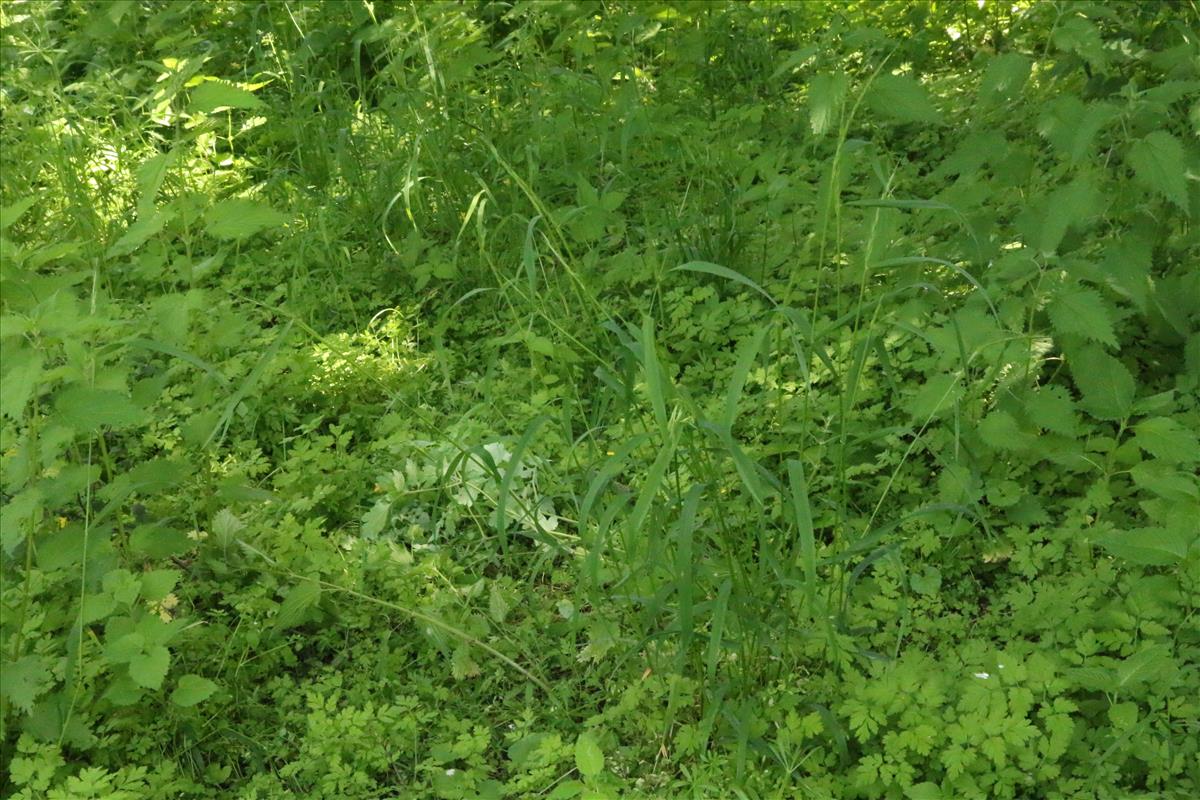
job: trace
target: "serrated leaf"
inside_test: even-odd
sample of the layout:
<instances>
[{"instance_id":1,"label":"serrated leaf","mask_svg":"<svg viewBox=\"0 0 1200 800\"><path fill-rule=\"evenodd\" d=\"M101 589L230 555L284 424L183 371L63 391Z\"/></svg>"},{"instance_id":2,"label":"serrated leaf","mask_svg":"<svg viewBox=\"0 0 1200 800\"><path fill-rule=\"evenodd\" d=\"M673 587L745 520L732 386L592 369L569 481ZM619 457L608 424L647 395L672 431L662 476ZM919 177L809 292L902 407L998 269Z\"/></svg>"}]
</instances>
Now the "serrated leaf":
<instances>
[{"instance_id":1,"label":"serrated leaf","mask_svg":"<svg viewBox=\"0 0 1200 800\"><path fill-rule=\"evenodd\" d=\"M580 774L587 778L593 778L597 776L603 771L604 763L604 754L591 732L584 732L578 736L575 747L575 762Z\"/></svg>"},{"instance_id":2,"label":"serrated leaf","mask_svg":"<svg viewBox=\"0 0 1200 800\"><path fill-rule=\"evenodd\" d=\"M1031 73L1032 61L1027 57L1018 53L1004 53L993 57L989 61L980 85L979 99L986 102L1014 97L1020 92Z\"/></svg>"},{"instance_id":3,"label":"serrated leaf","mask_svg":"<svg viewBox=\"0 0 1200 800\"><path fill-rule=\"evenodd\" d=\"M363 538L370 539L376 538L384 529L390 520L391 504L389 500L379 500L372 507L361 519L360 533Z\"/></svg>"},{"instance_id":4,"label":"serrated leaf","mask_svg":"<svg viewBox=\"0 0 1200 800\"><path fill-rule=\"evenodd\" d=\"M282 226L290 220L289 216L273 209L266 205L251 200L239 198L231 198L216 203L205 214L206 230L209 234L217 238L229 240L241 240L266 230Z\"/></svg>"},{"instance_id":5,"label":"serrated leaf","mask_svg":"<svg viewBox=\"0 0 1200 800\"><path fill-rule=\"evenodd\" d=\"M1015 418L1009 413L1002 411L993 411L980 421L978 429L981 437L985 443L998 450L1018 450L1032 445L1035 440L1025 432L1021 430Z\"/></svg>"},{"instance_id":6,"label":"serrated leaf","mask_svg":"<svg viewBox=\"0 0 1200 800\"><path fill-rule=\"evenodd\" d=\"M1142 449L1165 462L1173 464L1194 463L1200 459L1200 440L1195 432L1185 427L1174 419L1167 417L1156 417L1140 421L1135 428L1134 442Z\"/></svg>"},{"instance_id":7,"label":"serrated leaf","mask_svg":"<svg viewBox=\"0 0 1200 800\"><path fill-rule=\"evenodd\" d=\"M170 654L166 647L159 645L154 645L147 650L132 657L129 662L129 676L138 685L144 688L154 690L160 687L169 669L170 661Z\"/></svg>"},{"instance_id":8,"label":"serrated leaf","mask_svg":"<svg viewBox=\"0 0 1200 800\"><path fill-rule=\"evenodd\" d=\"M274 622L275 630L280 631L293 627L303 622L308 610L314 606L320 598L321 590L320 584L313 580L306 580L293 587L288 593L282 603Z\"/></svg>"},{"instance_id":9,"label":"serrated leaf","mask_svg":"<svg viewBox=\"0 0 1200 800\"><path fill-rule=\"evenodd\" d=\"M221 80L207 80L191 90L188 112L192 114L207 114L223 109L259 109L265 106L264 102L248 91Z\"/></svg>"},{"instance_id":10,"label":"serrated leaf","mask_svg":"<svg viewBox=\"0 0 1200 800\"><path fill-rule=\"evenodd\" d=\"M813 77L808 86L808 102L811 129L815 135L823 135L835 125L841 107L845 100L849 84L847 77L843 71L832 73L820 74Z\"/></svg>"},{"instance_id":11,"label":"serrated leaf","mask_svg":"<svg viewBox=\"0 0 1200 800\"><path fill-rule=\"evenodd\" d=\"M6 369L0 379L0 415L15 421L20 420L43 372L43 364L40 354L30 348L6 347L4 357Z\"/></svg>"},{"instance_id":12,"label":"serrated leaf","mask_svg":"<svg viewBox=\"0 0 1200 800\"><path fill-rule=\"evenodd\" d=\"M916 424L925 424L929 419L946 415L951 412L964 393L963 385L956 374L942 374L929 377L925 382L908 401L906 405Z\"/></svg>"},{"instance_id":13,"label":"serrated leaf","mask_svg":"<svg viewBox=\"0 0 1200 800\"><path fill-rule=\"evenodd\" d=\"M1051 102L1038 120L1038 132L1050 142L1056 152L1073 165L1083 162L1090 152L1100 132L1117 118L1119 110L1114 104L1102 102L1085 103L1073 94L1065 94Z\"/></svg>"},{"instance_id":14,"label":"serrated leaf","mask_svg":"<svg viewBox=\"0 0 1200 800\"><path fill-rule=\"evenodd\" d=\"M54 684L48 661L43 657L35 655L26 655L12 662L5 661L0 672L0 694L14 706L28 714L33 710L34 702Z\"/></svg>"},{"instance_id":15,"label":"serrated leaf","mask_svg":"<svg viewBox=\"0 0 1200 800\"><path fill-rule=\"evenodd\" d=\"M1170 566L1180 563L1186 556L1190 543L1182 531L1157 527L1147 527L1107 534L1096 539L1095 543L1114 555L1134 564L1145 566Z\"/></svg>"},{"instance_id":16,"label":"serrated leaf","mask_svg":"<svg viewBox=\"0 0 1200 800\"><path fill-rule=\"evenodd\" d=\"M936 124L941 122L941 114L933 104L924 88L912 77L897 75L883 75L876 79L869 90L868 103L872 109L882 116L890 118L902 123L917 123Z\"/></svg>"},{"instance_id":17,"label":"serrated leaf","mask_svg":"<svg viewBox=\"0 0 1200 800\"><path fill-rule=\"evenodd\" d=\"M1175 137L1164 131L1155 131L1134 144L1130 149L1128 159L1138 181L1150 189L1159 193L1186 213L1189 214L1183 145Z\"/></svg>"},{"instance_id":18,"label":"serrated leaf","mask_svg":"<svg viewBox=\"0 0 1200 800\"><path fill-rule=\"evenodd\" d=\"M0 207L0 231L4 231L12 225L24 215L36 202L41 195L35 194L18 200L6 206Z\"/></svg>"},{"instance_id":19,"label":"serrated leaf","mask_svg":"<svg viewBox=\"0 0 1200 800\"><path fill-rule=\"evenodd\" d=\"M145 414L129 397L116 391L82 386L73 386L60 392L55 403L59 420L80 433L95 433L104 428L118 430L134 426L145 419Z\"/></svg>"},{"instance_id":20,"label":"serrated leaf","mask_svg":"<svg viewBox=\"0 0 1200 800\"><path fill-rule=\"evenodd\" d=\"M217 688L217 684L210 680L194 674L185 674L178 680L176 688L172 693L171 700L175 705L182 707L191 707L209 698Z\"/></svg>"},{"instance_id":21,"label":"serrated leaf","mask_svg":"<svg viewBox=\"0 0 1200 800\"><path fill-rule=\"evenodd\" d=\"M140 214L137 220L126 231L108 250L106 254L109 258L124 256L132 253L148 240L161 232L173 214L164 211L151 208L147 214Z\"/></svg>"},{"instance_id":22,"label":"serrated leaf","mask_svg":"<svg viewBox=\"0 0 1200 800\"><path fill-rule=\"evenodd\" d=\"M1075 352L1069 362L1073 378L1082 395L1082 407L1095 417L1102 420L1122 420L1128 418L1131 411L1136 388L1134 377L1120 361L1094 345L1086 345Z\"/></svg>"},{"instance_id":23,"label":"serrated leaf","mask_svg":"<svg viewBox=\"0 0 1200 800\"><path fill-rule=\"evenodd\" d=\"M1097 291L1090 288L1075 286L1064 288L1058 292L1047 309L1052 325L1057 333L1078 336L1088 340L1098 342L1116 348L1118 344L1113 328L1113 316L1108 305Z\"/></svg>"},{"instance_id":24,"label":"serrated leaf","mask_svg":"<svg viewBox=\"0 0 1200 800\"><path fill-rule=\"evenodd\" d=\"M1064 388L1057 386L1045 386L1028 396L1024 403L1026 412L1032 422L1042 429L1068 436L1074 436L1077 430L1078 420L1075 410L1075 405L1069 394Z\"/></svg>"}]
</instances>

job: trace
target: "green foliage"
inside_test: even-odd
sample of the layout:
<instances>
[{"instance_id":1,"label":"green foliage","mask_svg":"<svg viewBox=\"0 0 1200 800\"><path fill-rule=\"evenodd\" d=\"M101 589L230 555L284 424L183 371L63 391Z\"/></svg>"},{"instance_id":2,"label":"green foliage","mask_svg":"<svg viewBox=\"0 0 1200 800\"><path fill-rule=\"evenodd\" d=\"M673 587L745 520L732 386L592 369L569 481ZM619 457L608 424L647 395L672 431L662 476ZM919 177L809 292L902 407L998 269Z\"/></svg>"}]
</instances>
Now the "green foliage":
<instances>
[{"instance_id":1,"label":"green foliage","mask_svg":"<svg viewBox=\"0 0 1200 800\"><path fill-rule=\"evenodd\" d=\"M1200 288L1197 7L1189 0L1147 4L1063 3L301 2L12 2L0 7L0 175L0 794L21 798L606 798L610 797L1055 798L1195 797L1200 791L1200 641L1194 632L1200 588Z\"/></svg>"}]
</instances>

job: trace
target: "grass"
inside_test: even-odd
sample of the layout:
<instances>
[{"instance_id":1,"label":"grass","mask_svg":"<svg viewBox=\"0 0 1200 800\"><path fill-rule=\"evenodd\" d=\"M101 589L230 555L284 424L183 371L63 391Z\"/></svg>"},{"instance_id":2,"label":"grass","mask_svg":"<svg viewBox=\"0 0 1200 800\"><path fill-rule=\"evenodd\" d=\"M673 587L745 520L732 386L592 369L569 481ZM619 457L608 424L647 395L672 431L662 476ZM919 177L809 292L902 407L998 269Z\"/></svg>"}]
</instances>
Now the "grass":
<instances>
[{"instance_id":1,"label":"grass","mask_svg":"<svg viewBox=\"0 0 1200 800\"><path fill-rule=\"evenodd\" d=\"M9 2L1 10L3 339L0 762L4 792L19 797L747 797L1187 797L1195 792L1196 539L1196 312L1179 299L1197 287L1191 182L1196 157L1185 87L1197 81L1188 2L1111 10L1092 4L812 4L110 3ZM1111 120L1066 142L1053 125L1071 103Z\"/></svg>"}]
</instances>

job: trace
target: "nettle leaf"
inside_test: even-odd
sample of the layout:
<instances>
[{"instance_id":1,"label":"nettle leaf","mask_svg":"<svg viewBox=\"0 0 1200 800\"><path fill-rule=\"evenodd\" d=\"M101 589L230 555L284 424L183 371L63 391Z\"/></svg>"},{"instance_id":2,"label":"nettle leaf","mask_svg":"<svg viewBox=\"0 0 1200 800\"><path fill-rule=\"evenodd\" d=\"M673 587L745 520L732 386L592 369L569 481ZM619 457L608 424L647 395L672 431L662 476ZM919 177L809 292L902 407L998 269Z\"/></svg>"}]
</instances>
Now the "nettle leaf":
<instances>
[{"instance_id":1,"label":"nettle leaf","mask_svg":"<svg viewBox=\"0 0 1200 800\"><path fill-rule=\"evenodd\" d=\"M1139 422L1135 428L1134 442L1139 447L1162 461L1172 464L1193 463L1200 460L1200 440L1195 432L1169 417L1155 417Z\"/></svg>"},{"instance_id":2,"label":"nettle leaf","mask_svg":"<svg viewBox=\"0 0 1200 800\"><path fill-rule=\"evenodd\" d=\"M188 114L207 114L226 109L259 109L265 106L264 102L250 92L225 81L215 80L207 80L191 90Z\"/></svg>"},{"instance_id":3,"label":"nettle leaf","mask_svg":"<svg viewBox=\"0 0 1200 800\"><path fill-rule=\"evenodd\" d=\"M1075 405L1067 390L1059 386L1045 386L1028 396L1024 402L1025 410L1031 421L1042 429L1068 436L1074 436L1077 430L1078 418L1075 412Z\"/></svg>"},{"instance_id":4,"label":"nettle leaf","mask_svg":"<svg viewBox=\"0 0 1200 800\"><path fill-rule=\"evenodd\" d=\"M1055 151L1073 165L1082 162L1092 149L1094 142L1101 131L1118 117L1119 110L1114 104L1102 102L1085 103L1075 95L1065 94L1052 101L1047 105L1038 122L1038 132L1049 141Z\"/></svg>"},{"instance_id":5,"label":"nettle leaf","mask_svg":"<svg viewBox=\"0 0 1200 800\"><path fill-rule=\"evenodd\" d=\"M1015 418L1009 413L1002 411L992 411L980 423L978 428L981 438L990 446L999 450L1017 450L1026 448L1036 443L1032 436L1021 430Z\"/></svg>"},{"instance_id":6,"label":"nettle leaf","mask_svg":"<svg viewBox=\"0 0 1200 800\"><path fill-rule=\"evenodd\" d=\"M1159 193L1189 215L1183 146L1175 137L1164 131L1155 131L1134 144L1130 149L1128 159L1138 181L1150 189Z\"/></svg>"},{"instance_id":7,"label":"nettle leaf","mask_svg":"<svg viewBox=\"0 0 1200 800\"><path fill-rule=\"evenodd\" d=\"M964 387L956 374L942 374L929 377L920 389L908 400L907 407L916 422L921 425L931 418L943 416L951 412L964 393Z\"/></svg>"},{"instance_id":8,"label":"nettle leaf","mask_svg":"<svg viewBox=\"0 0 1200 800\"><path fill-rule=\"evenodd\" d=\"M95 433L104 428L118 430L132 427L144 421L147 416L130 398L120 392L83 386L72 386L59 393L55 405L60 421L81 433Z\"/></svg>"},{"instance_id":9,"label":"nettle leaf","mask_svg":"<svg viewBox=\"0 0 1200 800\"><path fill-rule=\"evenodd\" d=\"M19 420L33 395L43 372L43 363L40 354L31 348L17 347L6 347L4 357L6 369L0 377L0 415L15 421Z\"/></svg>"},{"instance_id":10,"label":"nettle leaf","mask_svg":"<svg viewBox=\"0 0 1200 800\"><path fill-rule=\"evenodd\" d=\"M1085 345L1074 352L1068 363L1075 383L1082 395L1082 407L1095 417L1102 420L1125 420L1131 413L1136 388L1135 379L1121 361L1094 345Z\"/></svg>"},{"instance_id":11,"label":"nettle leaf","mask_svg":"<svg viewBox=\"0 0 1200 800\"><path fill-rule=\"evenodd\" d=\"M129 676L138 685L144 688L154 690L161 686L169 669L170 661L170 654L166 647L159 645L150 646L146 651L134 655L129 661Z\"/></svg>"},{"instance_id":12,"label":"nettle leaf","mask_svg":"<svg viewBox=\"0 0 1200 800\"><path fill-rule=\"evenodd\" d=\"M1113 315L1108 305L1099 293L1092 289L1076 286L1061 289L1050 304L1047 310L1055 331L1060 334L1078 336L1091 341L1099 342L1114 348L1119 346L1113 330Z\"/></svg>"},{"instance_id":13,"label":"nettle leaf","mask_svg":"<svg viewBox=\"0 0 1200 800\"><path fill-rule=\"evenodd\" d=\"M179 678L176 688L171 695L171 702L181 707L191 707L209 698L217 690L217 684L210 680L194 674L186 674Z\"/></svg>"},{"instance_id":14,"label":"nettle leaf","mask_svg":"<svg viewBox=\"0 0 1200 800\"><path fill-rule=\"evenodd\" d=\"M290 221L290 217L265 205L251 200L239 198L231 198L216 203L205 213L206 231L214 237L229 240L242 240L263 231L281 226Z\"/></svg>"},{"instance_id":15,"label":"nettle leaf","mask_svg":"<svg viewBox=\"0 0 1200 800\"><path fill-rule=\"evenodd\" d=\"M844 72L838 72L815 75L810 82L808 98L811 129L815 135L823 135L835 125L841 108L845 100L849 84L847 76Z\"/></svg>"},{"instance_id":16,"label":"nettle leaf","mask_svg":"<svg viewBox=\"0 0 1200 800\"><path fill-rule=\"evenodd\" d=\"M1100 195L1094 181L1085 176L1057 189L1030 206L1018 219L1018 228L1031 246L1046 254L1056 253L1069 228L1082 226L1099 211Z\"/></svg>"},{"instance_id":17,"label":"nettle leaf","mask_svg":"<svg viewBox=\"0 0 1200 800\"><path fill-rule=\"evenodd\" d=\"M897 75L886 75L878 77L869 89L868 104L876 113L903 123L915 123L938 124L942 121L942 114L933 104L924 88L912 77Z\"/></svg>"}]
</instances>

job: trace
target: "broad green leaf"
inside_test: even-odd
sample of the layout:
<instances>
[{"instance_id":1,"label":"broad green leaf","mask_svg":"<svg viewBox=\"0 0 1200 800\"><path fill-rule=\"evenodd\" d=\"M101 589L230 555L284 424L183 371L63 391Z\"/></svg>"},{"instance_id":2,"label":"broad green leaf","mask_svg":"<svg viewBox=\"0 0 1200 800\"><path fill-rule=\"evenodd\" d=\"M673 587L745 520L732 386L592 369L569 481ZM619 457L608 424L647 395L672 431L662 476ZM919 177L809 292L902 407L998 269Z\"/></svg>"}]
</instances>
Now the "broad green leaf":
<instances>
[{"instance_id":1,"label":"broad green leaf","mask_svg":"<svg viewBox=\"0 0 1200 800\"><path fill-rule=\"evenodd\" d=\"M125 395L113 390L98 389L84 386L73 386L60 392L55 403L59 420L79 433L95 433L105 428L116 430L132 427L144 421L146 414Z\"/></svg>"},{"instance_id":2,"label":"broad green leaf","mask_svg":"<svg viewBox=\"0 0 1200 800\"><path fill-rule=\"evenodd\" d=\"M44 492L39 486L30 486L19 492L6 502L0 504L0 547L6 555L11 555L17 547L33 530L44 514Z\"/></svg>"},{"instance_id":3,"label":"broad green leaf","mask_svg":"<svg viewBox=\"0 0 1200 800\"><path fill-rule=\"evenodd\" d=\"M1142 449L1161 460L1173 464L1194 463L1200 459L1200 442L1195 431L1186 427L1173 418L1165 417L1155 417L1139 422L1135 428L1134 442Z\"/></svg>"},{"instance_id":4,"label":"broad green leaf","mask_svg":"<svg viewBox=\"0 0 1200 800\"><path fill-rule=\"evenodd\" d=\"M183 574L178 570L172 569L160 569L142 573L141 578L141 597L150 602L156 602L164 598L174 589Z\"/></svg>"},{"instance_id":5,"label":"broad green leaf","mask_svg":"<svg viewBox=\"0 0 1200 800\"><path fill-rule=\"evenodd\" d=\"M1101 197L1093 180L1083 177L1057 189L1030 205L1017 219L1018 229L1029 245L1046 254L1056 253L1069 228L1082 226L1099 212Z\"/></svg>"},{"instance_id":6,"label":"broad green leaf","mask_svg":"<svg viewBox=\"0 0 1200 800\"><path fill-rule=\"evenodd\" d=\"M43 364L41 356L30 347L5 347L4 358L5 370L0 378L0 415L15 421L20 420L28 403L32 397L43 372Z\"/></svg>"},{"instance_id":7,"label":"broad green leaf","mask_svg":"<svg viewBox=\"0 0 1200 800\"><path fill-rule=\"evenodd\" d=\"M991 412L979 422L978 432L985 443L998 450L1017 450L1033 446L1037 442L1034 438L1021 429L1015 418L1007 412L995 410Z\"/></svg>"},{"instance_id":8,"label":"broad green leaf","mask_svg":"<svg viewBox=\"0 0 1200 800\"><path fill-rule=\"evenodd\" d=\"M27 655L11 662L5 661L0 669L0 695L7 699L12 705L28 714L33 711L34 701L53 686L53 674L50 668L50 664L43 656Z\"/></svg>"},{"instance_id":9,"label":"broad green leaf","mask_svg":"<svg viewBox=\"0 0 1200 800\"><path fill-rule=\"evenodd\" d=\"M908 401L906 405L915 422L919 425L923 425L932 418L943 416L951 412L964 393L964 387L956 374L941 374L929 377Z\"/></svg>"},{"instance_id":10,"label":"broad green leaf","mask_svg":"<svg viewBox=\"0 0 1200 800\"><path fill-rule=\"evenodd\" d=\"M1032 422L1042 429L1068 436L1075 436L1079 421L1075 411L1075 405L1067 390L1059 386L1043 386L1026 398L1024 402L1025 410Z\"/></svg>"},{"instance_id":11,"label":"broad green leaf","mask_svg":"<svg viewBox=\"0 0 1200 800\"><path fill-rule=\"evenodd\" d=\"M41 196L37 194L33 194L18 200L6 206L0 207L0 231L6 230L24 215L37 201Z\"/></svg>"},{"instance_id":12,"label":"broad green leaf","mask_svg":"<svg viewBox=\"0 0 1200 800\"><path fill-rule=\"evenodd\" d=\"M578 736L575 747L575 762L580 774L589 779L598 776L604 769L604 754L591 732L584 732Z\"/></svg>"},{"instance_id":13,"label":"broad green leaf","mask_svg":"<svg viewBox=\"0 0 1200 800\"><path fill-rule=\"evenodd\" d=\"M264 102L248 91L221 80L207 80L191 90L188 112L192 114L206 114L225 109L259 109L265 106Z\"/></svg>"},{"instance_id":14,"label":"broad green leaf","mask_svg":"<svg viewBox=\"0 0 1200 800\"><path fill-rule=\"evenodd\" d=\"M159 524L152 523L137 527L130 534L128 545L133 554L146 558L163 558L183 553L195 546L185 533Z\"/></svg>"},{"instance_id":15,"label":"broad green leaf","mask_svg":"<svg viewBox=\"0 0 1200 800\"><path fill-rule=\"evenodd\" d=\"M177 685L171 696L171 701L176 705L182 707L191 707L207 699L215 692L217 685L209 679L193 674L185 674L179 678Z\"/></svg>"},{"instance_id":16,"label":"broad green leaf","mask_svg":"<svg viewBox=\"0 0 1200 800\"><path fill-rule=\"evenodd\" d=\"M209 234L217 238L229 240L242 240L263 231L281 226L290 221L290 217L263 204L247 199L234 198L221 201L212 206L205 214L206 230Z\"/></svg>"},{"instance_id":17,"label":"broad green leaf","mask_svg":"<svg viewBox=\"0 0 1200 800\"><path fill-rule=\"evenodd\" d=\"M835 126L842 106L845 100L849 84L846 73L839 71L834 73L825 73L814 76L808 86L808 98L810 123L813 133L819 137Z\"/></svg>"},{"instance_id":18,"label":"broad green leaf","mask_svg":"<svg viewBox=\"0 0 1200 800\"><path fill-rule=\"evenodd\" d=\"M915 784L905 790L904 793L906 800L942 800L945 796L937 783L927 782Z\"/></svg>"},{"instance_id":19,"label":"broad green leaf","mask_svg":"<svg viewBox=\"0 0 1200 800\"><path fill-rule=\"evenodd\" d=\"M1114 348L1119 345L1113 330L1113 315L1108 305L1097 291L1093 289L1071 285L1060 290L1050 304L1047 310L1055 331L1059 334L1078 336L1091 341L1099 342Z\"/></svg>"},{"instance_id":20,"label":"broad green leaf","mask_svg":"<svg viewBox=\"0 0 1200 800\"><path fill-rule=\"evenodd\" d=\"M1123 661L1116 669L1116 688L1119 690L1157 679L1174 670L1174 663L1170 653L1170 648L1165 645L1151 645Z\"/></svg>"},{"instance_id":21,"label":"broad green leaf","mask_svg":"<svg viewBox=\"0 0 1200 800\"><path fill-rule=\"evenodd\" d=\"M916 123L937 124L941 122L941 114L933 104L924 88L913 77L897 75L883 75L876 79L869 89L868 98L868 105L881 116L888 117L902 123Z\"/></svg>"},{"instance_id":22,"label":"broad green leaf","mask_svg":"<svg viewBox=\"0 0 1200 800\"><path fill-rule=\"evenodd\" d=\"M1016 97L1020 92L1031 73L1032 63L1029 58L1019 53L1010 52L994 56L988 62L979 90L979 99L985 103Z\"/></svg>"},{"instance_id":23,"label":"broad green leaf","mask_svg":"<svg viewBox=\"0 0 1200 800\"><path fill-rule=\"evenodd\" d=\"M1155 131L1133 145L1127 156L1139 182L1162 195L1186 213L1190 213L1188 205L1186 170L1183 147L1177 138L1164 131Z\"/></svg>"},{"instance_id":24,"label":"broad green leaf","mask_svg":"<svg viewBox=\"0 0 1200 800\"><path fill-rule=\"evenodd\" d=\"M364 539L374 539L382 532L390 520L391 504L387 499L377 501L367 513L362 516L360 534Z\"/></svg>"},{"instance_id":25,"label":"broad green leaf","mask_svg":"<svg viewBox=\"0 0 1200 800\"><path fill-rule=\"evenodd\" d=\"M164 153L160 153L145 160L136 170L136 177L138 189L138 195L137 207L139 220L152 216L156 197L170 169L178 159L181 150L177 148Z\"/></svg>"},{"instance_id":26,"label":"broad green leaf","mask_svg":"<svg viewBox=\"0 0 1200 800\"><path fill-rule=\"evenodd\" d=\"M159 645L154 645L144 652L134 655L129 661L129 676L138 685L144 688L154 690L160 687L168 671L170 663L170 654L166 647Z\"/></svg>"},{"instance_id":27,"label":"broad green leaf","mask_svg":"<svg viewBox=\"0 0 1200 800\"><path fill-rule=\"evenodd\" d=\"M274 622L274 626L277 631L282 631L300 624L304 619L307 613L318 601L322 591L319 583L314 580L305 580L292 588L284 598Z\"/></svg>"},{"instance_id":28,"label":"broad green leaf","mask_svg":"<svg viewBox=\"0 0 1200 800\"><path fill-rule=\"evenodd\" d=\"M1132 563L1145 566L1168 566L1180 563L1185 558L1191 542L1182 531L1167 528L1147 527L1107 534L1096 539L1095 543L1114 555Z\"/></svg>"},{"instance_id":29,"label":"broad green leaf","mask_svg":"<svg viewBox=\"0 0 1200 800\"><path fill-rule=\"evenodd\" d=\"M1064 94L1049 103L1038 120L1038 132L1050 142L1056 152L1070 164L1080 164L1089 155L1100 132L1118 117L1119 110L1114 104L1102 102L1085 103L1074 94Z\"/></svg>"},{"instance_id":30,"label":"broad green leaf","mask_svg":"<svg viewBox=\"0 0 1200 800\"><path fill-rule=\"evenodd\" d=\"M1135 379L1121 361L1094 345L1087 345L1078 349L1069 360L1072 376L1082 395L1082 407L1095 417L1104 420L1122 420L1128 418L1132 408L1136 388Z\"/></svg>"},{"instance_id":31,"label":"broad green leaf","mask_svg":"<svg viewBox=\"0 0 1200 800\"><path fill-rule=\"evenodd\" d=\"M148 214L144 215L139 214L139 218L126 231L108 250L106 254L110 259L127 255L136 250L147 241L161 232L173 215L172 213L151 208Z\"/></svg>"}]
</instances>

